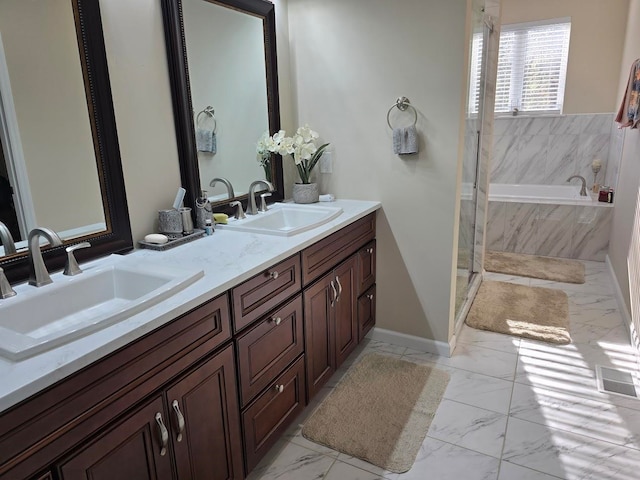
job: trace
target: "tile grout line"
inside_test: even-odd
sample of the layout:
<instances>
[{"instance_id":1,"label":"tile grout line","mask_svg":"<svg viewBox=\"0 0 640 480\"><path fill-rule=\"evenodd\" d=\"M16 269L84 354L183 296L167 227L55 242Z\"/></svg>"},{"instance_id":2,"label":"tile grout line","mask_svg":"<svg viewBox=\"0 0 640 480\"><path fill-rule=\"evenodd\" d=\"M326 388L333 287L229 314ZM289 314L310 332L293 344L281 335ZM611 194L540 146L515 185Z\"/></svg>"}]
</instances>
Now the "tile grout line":
<instances>
[{"instance_id":1,"label":"tile grout line","mask_svg":"<svg viewBox=\"0 0 640 480\"><path fill-rule=\"evenodd\" d=\"M516 360L513 374L513 378L511 382L511 392L506 417L504 436L499 460L498 473L497 480L499 479L504 455L504 451L506 444L507 433L509 425L509 421L511 416L511 409L513 398L515 386L515 381L517 374L517 370L520 357L520 353L521 343L519 343L516 352Z\"/></svg>"}]
</instances>

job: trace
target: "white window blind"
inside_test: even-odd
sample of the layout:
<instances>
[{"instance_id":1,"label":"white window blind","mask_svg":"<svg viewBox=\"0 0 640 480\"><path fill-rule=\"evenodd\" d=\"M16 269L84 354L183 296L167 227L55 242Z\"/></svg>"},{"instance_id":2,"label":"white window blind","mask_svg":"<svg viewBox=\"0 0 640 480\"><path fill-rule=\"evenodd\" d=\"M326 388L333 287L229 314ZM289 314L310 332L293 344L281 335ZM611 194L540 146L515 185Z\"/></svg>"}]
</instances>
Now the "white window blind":
<instances>
[{"instance_id":1,"label":"white window blind","mask_svg":"<svg viewBox=\"0 0 640 480\"><path fill-rule=\"evenodd\" d=\"M511 112L517 108L520 112L533 113L561 113L563 104L571 24L569 19L557 19L546 23L503 25L501 30L498 65L495 106L495 113ZM479 91L479 74L472 70L470 88L474 93ZM475 48L478 43L481 51L482 36L474 37L472 52L475 58ZM477 112L477 93L475 110L469 108L473 113Z\"/></svg>"}]
</instances>

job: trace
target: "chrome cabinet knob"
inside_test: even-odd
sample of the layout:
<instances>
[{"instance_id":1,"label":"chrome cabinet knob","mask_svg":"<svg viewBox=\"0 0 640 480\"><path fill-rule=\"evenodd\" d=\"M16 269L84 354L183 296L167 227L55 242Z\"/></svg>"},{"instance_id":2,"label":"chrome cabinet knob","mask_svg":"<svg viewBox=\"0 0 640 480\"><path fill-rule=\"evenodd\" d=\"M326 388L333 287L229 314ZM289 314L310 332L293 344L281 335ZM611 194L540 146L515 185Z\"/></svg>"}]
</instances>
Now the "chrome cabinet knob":
<instances>
[{"instance_id":1,"label":"chrome cabinet knob","mask_svg":"<svg viewBox=\"0 0 640 480\"><path fill-rule=\"evenodd\" d=\"M280 325L282 321L281 317L273 317L272 320L275 326L279 326Z\"/></svg>"},{"instance_id":2,"label":"chrome cabinet knob","mask_svg":"<svg viewBox=\"0 0 640 480\"><path fill-rule=\"evenodd\" d=\"M277 279L279 275L280 274L276 271L273 271L269 273L270 278L275 279Z\"/></svg>"},{"instance_id":3,"label":"chrome cabinet knob","mask_svg":"<svg viewBox=\"0 0 640 480\"><path fill-rule=\"evenodd\" d=\"M162 456L166 455L167 451L168 443L169 438L168 431L162 419L162 416L160 412L155 414L155 420L158 425L160 437L161 446L160 455Z\"/></svg>"},{"instance_id":4,"label":"chrome cabinet knob","mask_svg":"<svg viewBox=\"0 0 640 480\"><path fill-rule=\"evenodd\" d=\"M275 391L278 393L282 393L284 389L284 385L275 385Z\"/></svg>"}]
</instances>

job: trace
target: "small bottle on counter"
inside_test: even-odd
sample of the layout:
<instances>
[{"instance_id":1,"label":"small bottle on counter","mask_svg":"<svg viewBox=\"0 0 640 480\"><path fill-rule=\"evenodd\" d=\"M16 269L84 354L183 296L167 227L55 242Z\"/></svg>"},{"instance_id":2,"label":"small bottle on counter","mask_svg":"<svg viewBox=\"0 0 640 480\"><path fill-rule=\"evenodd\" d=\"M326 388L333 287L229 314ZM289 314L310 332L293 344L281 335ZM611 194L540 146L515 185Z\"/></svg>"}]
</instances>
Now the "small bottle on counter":
<instances>
[{"instance_id":1,"label":"small bottle on counter","mask_svg":"<svg viewBox=\"0 0 640 480\"><path fill-rule=\"evenodd\" d=\"M610 187L606 186L601 186L599 191L598 200L600 202L604 202L608 203L609 201L609 193Z\"/></svg>"},{"instance_id":2,"label":"small bottle on counter","mask_svg":"<svg viewBox=\"0 0 640 480\"><path fill-rule=\"evenodd\" d=\"M204 231L205 229L205 235L210 236L208 235L212 235L213 231L213 229L212 220L208 218L208 219L205 220L205 226Z\"/></svg>"}]
</instances>

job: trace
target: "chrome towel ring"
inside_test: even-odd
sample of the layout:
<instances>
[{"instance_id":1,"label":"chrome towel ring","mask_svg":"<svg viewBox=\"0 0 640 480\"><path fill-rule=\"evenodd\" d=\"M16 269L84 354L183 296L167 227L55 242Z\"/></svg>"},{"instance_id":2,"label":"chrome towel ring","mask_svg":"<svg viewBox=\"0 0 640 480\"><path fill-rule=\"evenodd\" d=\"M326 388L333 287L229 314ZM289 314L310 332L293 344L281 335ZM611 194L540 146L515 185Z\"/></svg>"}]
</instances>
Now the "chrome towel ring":
<instances>
[{"instance_id":1,"label":"chrome towel ring","mask_svg":"<svg viewBox=\"0 0 640 480\"><path fill-rule=\"evenodd\" d=\"M196 118L196 125L199 125L201 114L205 114L209 116L209 118L212 118L214 122L214 126L213 131L215 133L217 129L217 120L215 117L215 111L213 107L211 106L206 106L203 110L199 112Z\"/></svg>"},{"instance_id":2,"label":"chrome towel ring","mask_svg":"<svg viewBox=\"0 0 640 480\"><path fill-rule=\"evenodd\" d=\"M393 130L393 128L390 122L390 114L394 107L399 109L399 110L404 112L409 108L411 108L414 114L414 118L412 126L415 126L417 122L417 110L410 104L410 100L406 97L402 96L397 99L394 105L392 105L388 111L387 116L387 122L390 128Z\"/></svg>"}]
</instances>

